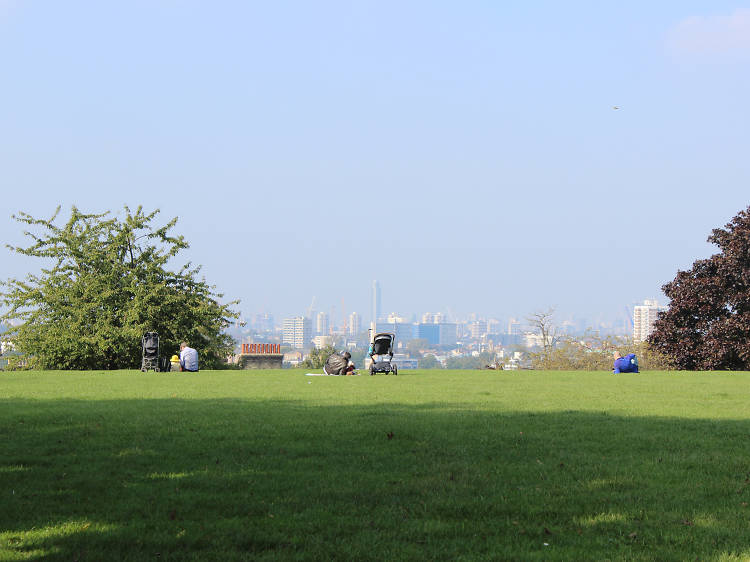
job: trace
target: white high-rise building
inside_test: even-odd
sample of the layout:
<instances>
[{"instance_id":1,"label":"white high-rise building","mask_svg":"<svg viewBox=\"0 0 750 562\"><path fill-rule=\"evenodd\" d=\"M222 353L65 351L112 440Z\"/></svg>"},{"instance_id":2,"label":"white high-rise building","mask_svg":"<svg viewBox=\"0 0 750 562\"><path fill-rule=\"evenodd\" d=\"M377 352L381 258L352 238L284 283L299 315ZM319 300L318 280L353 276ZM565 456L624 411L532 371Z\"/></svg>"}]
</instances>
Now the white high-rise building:
<instances>
[{"instance_id":1,"label":"white high-rise building","mask_svg":"<svg viewBox=\"0 0 750 562\"><path fill-rule=\"evenodd\" d=\"M356 312L352 312L349 316L348 329L348 335L353 336L357 336L362 330L362 323L360 315Z\"/></svg>"},{"instance_id":2,"label":"white high-rise building","mask_svg":"<svg viewBox=\"0 0 750 562\"><path fill-rule=\"evenodd\" d=\"M444 314L439 312L437 313L433 313L427 312L422 315L421 323L426 324L437 324L444 323L445 319Z\"/></svg>"},{"instance_id":3,"label":"white high-rise building","mask_svg":"<svg viewBox=\"0 0 750 562\"><path fill-rule=\"evenodd\" d=\"M644 300L644 304L635 306L633 314L633 338L634 342L641 342L645 341L653 330L653 325L657 318L659 312L666 309L659 306L658 301L654 300Z\"/></svg>"},{"instance_id":4,"label":"white high-rise building","mask_svg":"<svg viewBox=\"0 0 750 562\"><path fill-rule=\"evenodd\" d=\"M327 335L330 333L329 326L329 318L327 313L321 311L317 313L316 320L316 327L315 331L316 335Z\"/></svg>"},{"instance_id":5,"label":"white high-rise building","mask_svg":"<svg viewBox=\"0 0 750 562\"><path fill-rule=\"evenodd\" d=\"M468 328L470 336L474 339L478 339L487 333L487 322L477 320L469 323Z\"/></svg>"},{"instance_id":6,"label":"white high-rise building","mask_svg":"<svg viewBox=\"0 0 750 562\"><path fill-rule=\"evenodd\" d=\"M312 323L310 319L302 316L298 317L285 319L283 323L283 337L282 342L290 346L295 349L303 349L309 347L312 337Z\"/></svg>"}]
</instances>

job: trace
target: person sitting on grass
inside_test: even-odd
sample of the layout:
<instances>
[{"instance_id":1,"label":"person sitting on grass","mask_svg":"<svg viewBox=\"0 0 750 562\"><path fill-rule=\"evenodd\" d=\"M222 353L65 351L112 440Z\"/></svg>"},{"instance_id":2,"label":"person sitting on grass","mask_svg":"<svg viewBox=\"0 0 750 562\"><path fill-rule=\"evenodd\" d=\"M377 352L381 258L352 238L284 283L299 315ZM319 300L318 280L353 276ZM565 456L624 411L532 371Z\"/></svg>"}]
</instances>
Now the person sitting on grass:
<instances>
[{"instance_id":1,"label":"person sitting on grass","mask_svg":"<svg viewBox=\"0 0 750 562\"><path fill-rule=\"evenodd\" d=\"M198 354L196 350L188 346L187 342L183 341L180 345L180 353L179 358L181 370L189 372L198 372L199 369L198 364Z\"/></svg>"},{"instance_id":2,"label":"person sitting on grass","mask_svg":"<svg viewBox=\"0 0 750 562\"><path fill-rule=\"evenodd\" d=\"M614 351L614 357L613 374L624 373L639 373L638 366L638 362L635 354L629 354L624 357L617 351Z\"/></svg>"},{"instance_id":3,"label":"person sitting on grass","mask_svg":"<svg viewBox=\"0 0 750 562\"><path fill-rule=\"evenodd\" d=\"M350 375L355 374L355 368L354 364L351 360L351 354L347 351L342 354L335 353L330 355L327 359L324 368L324 372L329 375Z\"/></svg>"}]
</instances>

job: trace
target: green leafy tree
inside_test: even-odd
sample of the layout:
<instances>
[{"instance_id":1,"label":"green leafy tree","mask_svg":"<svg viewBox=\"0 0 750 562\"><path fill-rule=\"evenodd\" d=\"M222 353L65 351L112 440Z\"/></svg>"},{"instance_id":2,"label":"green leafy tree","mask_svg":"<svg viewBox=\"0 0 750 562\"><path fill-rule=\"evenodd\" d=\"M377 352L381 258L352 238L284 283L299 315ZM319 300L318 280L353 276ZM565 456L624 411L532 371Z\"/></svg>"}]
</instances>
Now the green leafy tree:
<instances>
[{"instance_id":1,"label":"green leafy tree","mask_svg":"<svg viewBox=\"0 0 750 562\"><path fill-rule=\"evenodd\" d=\"M7 247L12 251L45 261L40 274L29 274L24 280L11 279L0 284L0 300L7 309L0 321L14 323L5 335L35 368L68 369L109 369L136 368L140 366L142 335L148 331L159 332L162 355L170 355L178 350L180 341L184 340L200 352L201 367L215 367L232 352L234 341L223 331L237 315L231 308L237 301L221 304L213 286L197 279L200 269L188 263L173 272L168 265L188 244L183 237L171 234L176 218L161 226L153 225L159 210L146 214L140 206L133 212L126 206L123 219L104 214L84 214L73 206L69 220L62 227L56 223L60 207L49 220L37 219L25 213L12 217L37 232L24 232L33 242L27 247Z\"/></svg>"},{"instance_id":2,"label":"green leafy tree","mask_svg":"<svg viewBox=\"0 0 750 562\"><path fill-rule=\"evenodd\" d=\"M427 354L419 359L418 365L420 369L438 369L442 368L442 364L439 361L433 354Z\"/></svg>"}]
</instances>

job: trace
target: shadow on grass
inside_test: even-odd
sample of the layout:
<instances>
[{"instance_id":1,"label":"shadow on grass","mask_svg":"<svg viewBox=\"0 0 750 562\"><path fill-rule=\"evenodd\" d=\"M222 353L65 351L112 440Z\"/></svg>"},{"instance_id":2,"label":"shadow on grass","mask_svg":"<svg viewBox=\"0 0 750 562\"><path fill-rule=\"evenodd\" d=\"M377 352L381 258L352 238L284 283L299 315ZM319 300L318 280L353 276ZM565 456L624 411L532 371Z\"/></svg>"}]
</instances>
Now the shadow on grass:
<instances>
[{"instance_id":1,"label":"shadow on grass","mask_svg":"<svg viewBox=\"0 0 750 562\"><path fill-rule=\"evenodd\" d=\"M113 401L39 400L0 400L0 558L81 560L126 559L234 560L255 559L587 559L715 559L750 556L750 422L621 417L572 411L560 413L496 413L467 410L465 405L383 405L311 407L296 401L200 400L117 400Z\"/></svg>"}]
</instances>

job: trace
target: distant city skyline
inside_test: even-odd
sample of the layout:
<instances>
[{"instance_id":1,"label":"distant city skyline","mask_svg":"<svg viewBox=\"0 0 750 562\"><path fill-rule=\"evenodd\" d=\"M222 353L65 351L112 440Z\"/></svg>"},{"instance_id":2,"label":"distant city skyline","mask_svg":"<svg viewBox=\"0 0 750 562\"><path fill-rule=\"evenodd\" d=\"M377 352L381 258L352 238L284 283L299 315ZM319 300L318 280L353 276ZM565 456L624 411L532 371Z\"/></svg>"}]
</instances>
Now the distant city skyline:
<instances>
[{"instance_id":1,"label":"distant city skyline","mask_svg":"<svg viewBox=\"0 0 750 562\"><path fill-rule=\"evenodd\" d=\"M529 327L528 317L535 312L541 308L520 317L516 317L506 314L489 314L478 311L462 315L457 315L451 312L429 311L404 311L390 310L380 313L379 323L445 323L484 324L486 331L489 326L493 326L492 333L519 334ZM634 335L634 320L637 324L642 309L647 308L650 314L644 322L650 327L656 315L651 309L660 310L664 308L656 299L642 299L639 301L623 304L619 315L613 319L589 318L582 315L563 315L554 310L552 321L560 328L582 332L588 329L608 329L612 334ZM354 335L359 332L365 331L370 327L361 325L361 314L357 311L352 311L344 321L334 319L326 312L317 308L309 308L304 312L290 315L286 317L275 315L277 327L289 318L307 318L311 324L312 333L316 335L324 335L337 330L344 330L347 335ZM382 288L379 280L373 280L370 284L370 317L378 306L382 306ZM269 314L242 315L246 319L261 318L260 322L267 322ZM329 307L315 298L313 301L325 309L336 307ZM635 334L648 334L648 328L640 328ZM359 326L359 330L353 329L354 326Z\"/></svg>"}]
</instances>

